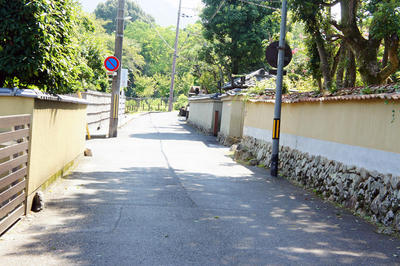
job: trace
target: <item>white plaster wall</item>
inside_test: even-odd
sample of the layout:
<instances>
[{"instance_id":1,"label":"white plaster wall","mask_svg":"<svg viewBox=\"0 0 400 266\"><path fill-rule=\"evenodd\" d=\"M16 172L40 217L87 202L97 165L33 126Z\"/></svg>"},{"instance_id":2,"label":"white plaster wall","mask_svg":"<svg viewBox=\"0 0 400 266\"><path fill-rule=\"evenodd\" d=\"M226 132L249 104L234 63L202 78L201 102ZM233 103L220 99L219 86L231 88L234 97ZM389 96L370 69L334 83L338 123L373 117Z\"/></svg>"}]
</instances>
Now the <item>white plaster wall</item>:
<instances>
[{"instance_id":1,"label":"white plaster wall","mask_svg":"<svg viewBox=\"0 0 400 266\"><path fill-rule=\"evenodd\" d=\"M203 128L207 130L211 131L213 126L212 121L213 123L213 116L214 104L212 101L204 102L205 101L197 102L191 101L190 104L189 119L188 117L189 122L190 122Z\"/></svg>"},{"instance_id":2,"label":"white plaster wall","mask_svg":"<svg viewBox=\"0 0 400 266\"><path fill-rule=\"evenodd\" d=\"M87 107L87 122L90 134L93 135L103 135L108 134L111 103L111 94L95 91L89 91L85 92L82 92L82 97L88 101L89 103ZM122 92L119 99L119 118L118 122L119 126L123 123L124 119L122 119L125 113L125 96Z\"/></svg>"},{"instance_id":3,"label":"white plaster wall","mask_svg":"<svg viewBox=\"0 0 400 266\"><path fill-rule=\"evenodd\" d=\"M307 152L312 155L320 155L332 160L338 161L348 165L354 165L358 167L362 167L368 170L375 170L382 173L390 173L396 175L400 175L400 154L396 153L373 149L356 146L321 140L299 136L289 134L281 133L280 140L280 145L289 147L303 152ZM252 137L266 141L271 143L272 137L272 130L261 129L247 126L244 129L243 135Z\"/></svg>"}]
</instances>

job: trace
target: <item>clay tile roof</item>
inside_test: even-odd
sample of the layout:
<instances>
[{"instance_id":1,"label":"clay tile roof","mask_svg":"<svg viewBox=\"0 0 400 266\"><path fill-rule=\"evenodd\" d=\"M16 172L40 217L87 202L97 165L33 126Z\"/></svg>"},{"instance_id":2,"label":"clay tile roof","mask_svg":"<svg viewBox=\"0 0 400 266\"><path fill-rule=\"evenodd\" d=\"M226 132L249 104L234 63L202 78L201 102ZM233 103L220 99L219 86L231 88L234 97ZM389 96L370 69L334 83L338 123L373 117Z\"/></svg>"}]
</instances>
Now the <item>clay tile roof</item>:
<instances>
[{"instance_id":1,"label":"clay tile roof","mask_svg":"<svg viewBox=\"0 0 400 266\"><path fill-rule=\"evenodd\" d=\"M361 100L379 99L394 100L400 100L400 83L395 84L380 85L364 87L360 87L348 88L340 89L335 92L330 92L322 94L316 91L308 92L297 92L286 94L282 96L282 102L285 103L310 102L340 101ZM252 99L251 102L274 102L275 98L275 91L267 91L265 94Z\"/></svg>"}]
</instances>

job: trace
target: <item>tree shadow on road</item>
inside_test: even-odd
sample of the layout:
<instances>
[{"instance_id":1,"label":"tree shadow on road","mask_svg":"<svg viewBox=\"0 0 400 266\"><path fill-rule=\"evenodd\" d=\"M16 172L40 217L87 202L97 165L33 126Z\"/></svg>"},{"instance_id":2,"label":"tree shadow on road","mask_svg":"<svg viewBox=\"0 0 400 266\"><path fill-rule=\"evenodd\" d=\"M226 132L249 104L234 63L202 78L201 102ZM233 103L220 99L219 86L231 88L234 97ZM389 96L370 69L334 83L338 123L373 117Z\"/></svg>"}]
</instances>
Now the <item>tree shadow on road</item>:
<instances>
[{"instance_id":1,"label":"tree shadow on road","mask_svg":"<svg viewBox=\"0 0 400 266\"><path fill-rule=\"evenodd\" d=\"M373 233L371 226L361 221L355 222L356 218L341 211L281 179L259 179L257 171L243 177L217 176L212 174L189 172L175 168L172 174L170 169L161 167L131 167L113 171L75 172L62 183L68 190L53 197L35 224L22 233L28 237L26 243L13 247L13 251L1 255L16 261L23 256L28 256L35 262L42 257L56 257L66 264L97 265L123 264L175 265L276 264L296 265L301 264L355 264L360 265L383 264L395 265L398 261L393 255L400 242L389 241L389 237Z\"/></svg>"}]
</instances>

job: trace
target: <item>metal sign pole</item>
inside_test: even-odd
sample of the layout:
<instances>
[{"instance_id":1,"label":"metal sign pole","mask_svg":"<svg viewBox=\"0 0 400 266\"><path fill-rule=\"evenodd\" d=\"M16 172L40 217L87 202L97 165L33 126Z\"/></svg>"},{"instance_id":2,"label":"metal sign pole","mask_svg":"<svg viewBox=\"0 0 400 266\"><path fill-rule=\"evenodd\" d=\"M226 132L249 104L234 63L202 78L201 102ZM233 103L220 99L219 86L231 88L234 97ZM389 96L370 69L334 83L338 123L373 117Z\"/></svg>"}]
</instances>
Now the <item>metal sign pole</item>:
<instances>
[{"instance_id":1,"label":"metal sign pole","mask_svg":"<svg viewBox=\"0 0 400 266\"><path fill-rule=\"evenodd\" d=\"M285 50L285 40L286 30L287 8L287 1L283 0L282 5L280 31L279 47L278 58L278 63L276 85L276 89L275 104L273 124L272 143L271 170L271 176L277 177L278 172L279 152L280 125L281 111L282 89L283 73Z\"/></svg>"},{"instance_id":2,"label":"metal sign pole","mask_svg":"<svg viewBox=\"0 0 400 266\"><path fill-rule=\"evenodd\" d=\"M111 106L110 111L109 136L110 137L117 137L118 122L119 102L120 87L121 73L121 66L117 70L117 75L113 77L112 86ZM123 41L124 19L124 12L125 0L119 0L118 4L117 17L117 27L115 41L115 57L117 57L122 66L122 51Z\"/></svg>"}]
</instances>

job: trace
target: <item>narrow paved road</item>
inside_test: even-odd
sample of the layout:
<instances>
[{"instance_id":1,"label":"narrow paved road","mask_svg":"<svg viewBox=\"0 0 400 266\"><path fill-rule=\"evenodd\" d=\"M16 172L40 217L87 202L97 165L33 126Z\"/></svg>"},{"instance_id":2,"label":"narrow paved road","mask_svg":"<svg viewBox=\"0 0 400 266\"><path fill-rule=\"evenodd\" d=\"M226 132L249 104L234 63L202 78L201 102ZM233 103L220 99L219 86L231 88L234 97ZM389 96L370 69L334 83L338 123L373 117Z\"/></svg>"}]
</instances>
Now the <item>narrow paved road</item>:
<instances>
[{"instance_id":1,"label":"narrow paved road","mask_svg":"<svg viewBox=\"0 0 400 266\"><path fill-rule=\"evenodd\" d=\"M155 113L140 116L119 131L119 137L115 139L98 139L87 142L95 156L85 159L72 175L55 186L47 193L47 209L23 220L0 239L0 265L338 265L342 264L361 265L400 265L400 240L374 233L374 228L348 213L325 203L282 179L270 178L266 170L238 165L228 155L230 150L217 144L214 138L197 134L173 113Z\"/></svg>"}]
</instances>

